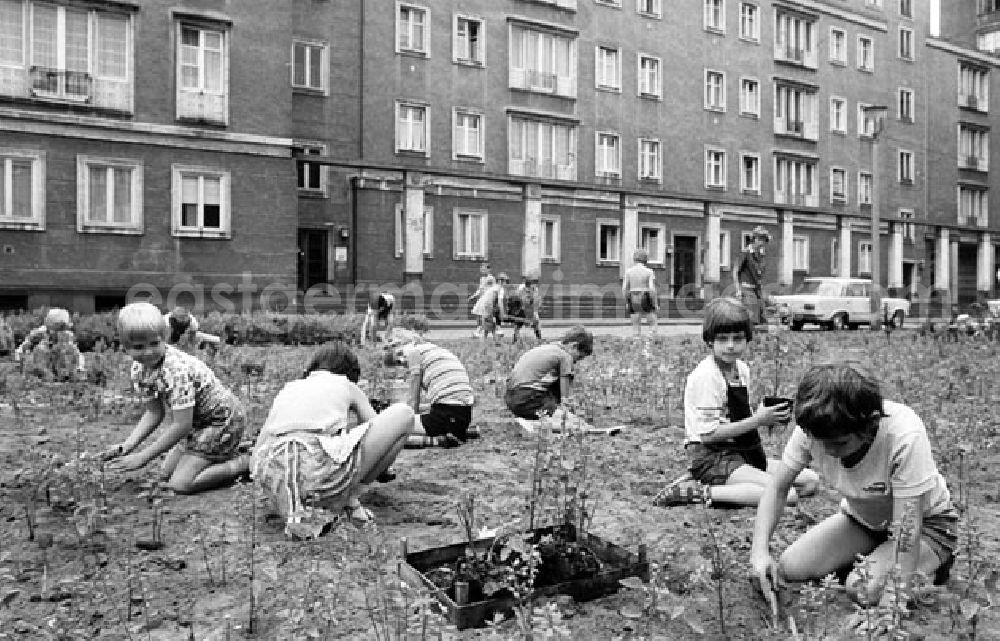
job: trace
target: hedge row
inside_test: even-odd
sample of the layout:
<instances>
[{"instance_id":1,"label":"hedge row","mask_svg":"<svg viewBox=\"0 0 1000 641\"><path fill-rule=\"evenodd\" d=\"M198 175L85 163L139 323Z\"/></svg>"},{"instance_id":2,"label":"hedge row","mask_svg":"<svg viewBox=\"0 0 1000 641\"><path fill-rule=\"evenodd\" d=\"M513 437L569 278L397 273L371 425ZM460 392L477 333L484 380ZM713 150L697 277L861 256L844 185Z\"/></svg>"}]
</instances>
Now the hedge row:
<instances>
[{"instance_id":1,"label":"hedge row","mask_svg":"<svg viewBox=\"0 0 1000 641\"><path fill-rule=\"evenodd\" d=\"M364 314L286 314L267 312L255 312L251 314L227 314L212 312L199 319L201 331L222 337L226 343L236 345L257 345L270 344L299 345L318 344L333 340L359 341ZM80 350L90 351L99 340L106 345L117 345L119 341L116 324L116 311L85 315L73 314L74 330ZM38 310L4 316L3 319L13 332L15 344L19 344L32 329L42 324L46 310ZM421 314L402 313L396 319L397 326L424 332L429 328L427 317Z\"/></svg>"}]
</instances>

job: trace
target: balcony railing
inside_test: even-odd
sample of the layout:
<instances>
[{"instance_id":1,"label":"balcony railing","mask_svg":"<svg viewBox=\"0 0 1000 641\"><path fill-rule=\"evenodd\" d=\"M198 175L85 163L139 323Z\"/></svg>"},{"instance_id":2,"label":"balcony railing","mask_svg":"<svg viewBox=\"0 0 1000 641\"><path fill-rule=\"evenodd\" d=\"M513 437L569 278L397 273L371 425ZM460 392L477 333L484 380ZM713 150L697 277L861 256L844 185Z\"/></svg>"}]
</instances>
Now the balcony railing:
<instances>
[{"instance_id":1,"label":"balcony railing","mask_svg":"<svg viewBox=\"0 0 1000 641\"><path fill-rule=\"evenodd\" d=\"M973 94L967 94L965 98L963 106L972 109L979 110L979 103L978 96Z\"/></svg>"},{"instance_id":2,"label":"balcony railing","mask_svg":"<svg viewBox=\"0 0 1000 641\"><path fill-rule=\"evenodd\" d=\"M37 96L77 101L87 101L92 95L92 79L89 73L35 66L31 66L30 71L30 76L32 92Z\"/></svg>"}]
</instances>

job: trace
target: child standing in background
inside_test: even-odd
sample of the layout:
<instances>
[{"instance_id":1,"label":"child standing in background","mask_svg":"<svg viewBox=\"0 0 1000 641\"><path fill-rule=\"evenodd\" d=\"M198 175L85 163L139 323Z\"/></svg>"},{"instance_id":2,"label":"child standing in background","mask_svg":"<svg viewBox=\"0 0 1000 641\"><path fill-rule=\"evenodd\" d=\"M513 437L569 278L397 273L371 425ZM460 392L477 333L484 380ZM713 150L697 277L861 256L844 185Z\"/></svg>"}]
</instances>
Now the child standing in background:
<instances>
[{"instance_id":1,"label":"child standing in background","mask_svg":"<svg viewBox=\"0 0 1000 641\"><path fill-rule=\"evenodd\" d=\"M384 324L384 336L386 341L392 333L394 325L394 310L395 298L391 293L371 290L366 313L361 332L361 344L364 345L369 340L376 342L378 338L378 332L379 326Z\"/></svg>"},{"instance_id":2,"label":"child standing in background","mask_svg":"<svg viewBox=\"0 0 1000 641\"><path fill-rule=\"evenodd\" d=\"M51 308L47 312L42 325L32 330L13 354L17 362L30 358L27 362L30 369L46 378L54 377L58 380L70 379L76 371L85 371L85 361L76 344L75 336L71 330L72 324L69 312L62 308Z\"/></svg>"},{"instance_id":3,"label":"child standing in background","mask_svg":"<svg viewBox=\"0 0 1000 641\"><path fill-rule=\"evenodd\" d=\"M496 283L491 271L489 263L482 263L480 267L480 278L477 290L469 297L468 301L474 303L471 311L472 315L476 317L477 326L472 336L477 338L483 335L484 327L484 323L486 319L486 309L490 302L486 300L487 293L491 291Z\"/></svg>"}]
</instances>

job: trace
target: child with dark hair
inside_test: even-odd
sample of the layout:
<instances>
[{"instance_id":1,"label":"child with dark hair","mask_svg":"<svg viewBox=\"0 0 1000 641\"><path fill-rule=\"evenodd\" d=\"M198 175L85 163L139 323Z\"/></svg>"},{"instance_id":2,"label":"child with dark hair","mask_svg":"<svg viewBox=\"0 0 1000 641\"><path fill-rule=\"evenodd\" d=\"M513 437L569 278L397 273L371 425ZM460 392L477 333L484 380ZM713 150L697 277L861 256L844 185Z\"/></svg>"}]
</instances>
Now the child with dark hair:
<instances>
[{"instance_id":1,"label":"child with dark hair","mask_svg":"<svg viewBox=\"0 0 1000 641\"><path fill-rule=\"evenodd\" d=\"M199 331L200 326L196 318L184 307L178 306L163 316L168 329L167 344L171 345L188 352L195 350L204 345L208 345L215 350L221 342L221 337Z\"/></svg>"},{"instance_id":2,"label":"child with dark hair","mask_svg":"<svg viewBox=\"0 0 1000 641\"><path fill-rule=\"evenodd\" d=\"M774 604L774 590L784 582L818 579L834 572L846 578L849 594L861 604L874 604L885 598L883 588L898 563L899 577L908 583L918 571L938 584L946 582L957 546L956 524L958 518L944 478L938 471L922 419L908 406L883 399L877 381L854 366L842 363L813 366L802 378L795 397L795 416L798 424L787 443L781 461L775 466L758 507L751 553L753 572L767 598ZM799 472L811 463L830 486L843 497L839 512L816 525L788 547L776 563L769 551L769 543L783 509L781 498ZM856 557L868 556L866 572L851 571ZM896 535L889 537L890 527L898 528Z\"/></svg>"},{"instance_id":3,"label":"child with dark hair","mask_svg":"<svg viewBox=\"0 0 1000 641\"><path fill-rule=\"evenodd\" d=\"M580 324L569 330L559 342L536 346L522 355L516 363L509 377L505 394L505 402L509 410L517 417L530 420L538 418L543 414L554 414L562 399L569 394L576 363L591 354L593 350L593 335Z\"/></svg>"},{"instance_id":4,"label":"child with dark hair","mask_svg":"<svg viewBox=\"0 0 1000 641\"><path fill-rule=\"evenodd\" d=\"M539 278L536 273L529 272L524 274L522 282L511 297L508 307L511 312L508 316L514 326L513 337L514 342L517 342L522 325L532 327L536 339L541 339L540 318L539 310L541 303L538 282Z\"/></svg>"},{"instance_id":5,"label":"child with dark hair","mask_svg":"<svg viewBox=\"0 0 1000 641\"><path fill-rule=\"evenodd\" d=\"M375 342L378 338L378 330L381 325L384 329L384 336L389 337L392 333L394 325L394 312L395 298L390 292L371 290L367 308L361 331L361 344L363 345L369 340Z\"/></svg>"},{"instance_id":6,"label":"child with dark hair","mask_svg":"<svg viewBox=\"0 0 1000 641\"><path fill-rule=\"evenodd\" d=\"M753 324L748 309L733 298L716 298L705 308L702 337L712 352L688 375L684 396L685 418L685 448L689 454L691 478L703 486L705 497L692 492L682 493L682 485L676 485L672 493L658 496L658 502L665 505L710 499L714 503L733 505L756 505L768 480L768 468L777 462L767 458L757 428L786 423L792 416L788 404L768 407L761 403L754 412L749 399L750 375L749 366L741 358L753 336ZM813 491L818 478L809 470L804 470L795 480L802 494ZM787 494L787 502L796 503L798 495L791 488Z\"/></svg>"},{"instance_id":7,"label":"child with dark hair","mask_svg":"<svg viewBox=\"0 0 1000 641\"><path fill-rule=\"evenodd\" d=\"M645 249L639 248L633 252L634 264L625 271L622 281L622 288L626 304L626 309L630 316L633 327L633 333L636 337L641 335L641 324L644 316L650 324L652 333L655 337L657 330L657 323L658 297L655 279L655 273L648 266L648 253Z\"/></svg>"},{"instance_id":8,"label":"child with dark hair","mask_svg":"<svg viewBox=\"0 0 1000 641\"><path fill-rule=\"evenodd\" d=\"M413 424L413 410L398 402L377 415L365 395L356 384L360 371L358 358L345 343L337 342L320 348L309 361L302 379L287 383L275 398L253 451L252 473L254 480L263 487L286 522L286 533L293 535L297 524L319 520L330 523L342 510L357 520L370 521L373 515L360 504L359 496L388 469L403 447ZM351 414L356 416L359 424L352 427Z\"/></svg>"}]
</instances>

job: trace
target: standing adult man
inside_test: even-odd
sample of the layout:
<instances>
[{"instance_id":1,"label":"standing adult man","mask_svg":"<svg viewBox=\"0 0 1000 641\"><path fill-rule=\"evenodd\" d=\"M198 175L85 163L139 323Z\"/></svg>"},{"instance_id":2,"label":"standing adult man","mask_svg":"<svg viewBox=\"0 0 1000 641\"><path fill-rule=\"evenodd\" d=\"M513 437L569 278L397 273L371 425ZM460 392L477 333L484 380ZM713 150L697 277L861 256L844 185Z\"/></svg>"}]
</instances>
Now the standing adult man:
<instances>
[{"instance_id":1,"label":"standing adult man","mask_svg":"<svg viewBox=\"0 0 1000 641\"><path fill-rule=\"evenodd\" d=\"M641 335L641 322L644 315L650 322L653 336L657 333L657 320L658 299L654 272L647 266L648 254L646 249L635 249L633 256L634 264L627 269L623 277L622 287L625 298L627 310L630 315L635 337Z\"/></svg>"},{"instance_id":2,"label":"standing adult man","mask_svg":"<svg viewBox=\"0 0 1000 641\"><path fill-rule=\"evenodd\" d=\"M770 233L762 226L758 225L752 231L752 246L742 253L737 269L733 272L736 295L751 312L751 319L756 323L767 323L764 311L765 303L763 292L764 277L766 268L765 261L766 246L771 240Z\"/></svg>"}]
</instances>

